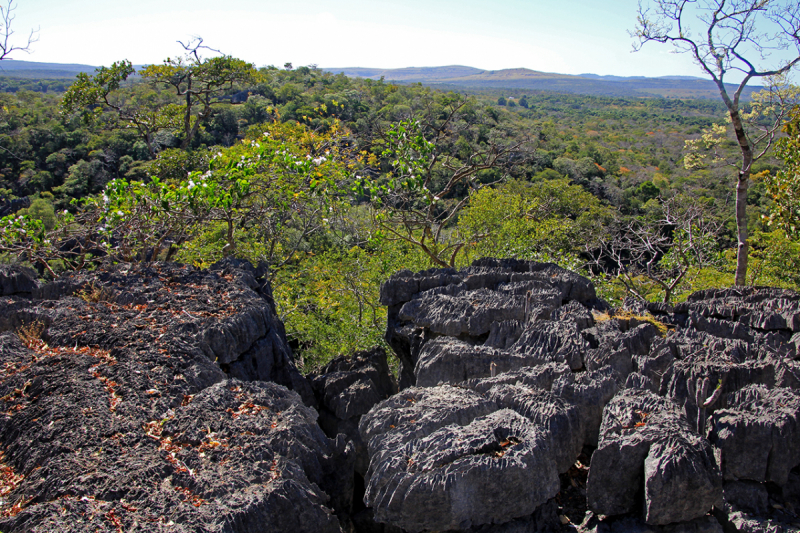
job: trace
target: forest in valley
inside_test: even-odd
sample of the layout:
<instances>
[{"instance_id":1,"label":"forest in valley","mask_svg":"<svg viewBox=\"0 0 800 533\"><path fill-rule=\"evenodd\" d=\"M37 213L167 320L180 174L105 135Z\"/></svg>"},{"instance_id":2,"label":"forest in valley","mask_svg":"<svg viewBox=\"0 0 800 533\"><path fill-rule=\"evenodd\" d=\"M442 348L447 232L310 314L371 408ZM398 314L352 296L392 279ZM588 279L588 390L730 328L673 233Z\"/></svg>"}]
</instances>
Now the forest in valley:
<instances>
[{"instance_id":1,"label":"forest in valley","mask_svg":"<svg viewBox=\"0 0 800 533\"><path fill-rule=\"evenodd\" d=\"M553 262L591 277L602 297L617 306L627 297L673 304L702 288L733 286L736 263L735 187L741 154L721 100L604 97L513 89L447 90L332 74L312 66L256 67L242 60L220 54L205 58L197 46L184 56L138 70L124 61L72 79L0 79L0 261L26 263L47 279L67 270L121 262L173 261L203 267L230 256L268 265L278 311L297 356L309 371L335 356L382 343L386 310L379 303L380 284L396 271L465 266L481 256L508 257ZM749 256L746 284L800 288L800 228L797 224L800 156L800 111L775 117L774 95L764 92L741 104L747 127L758 144L747 197ZM784 102L797 101L797 87L781 84Z\"/></svg>"}]
</instances>

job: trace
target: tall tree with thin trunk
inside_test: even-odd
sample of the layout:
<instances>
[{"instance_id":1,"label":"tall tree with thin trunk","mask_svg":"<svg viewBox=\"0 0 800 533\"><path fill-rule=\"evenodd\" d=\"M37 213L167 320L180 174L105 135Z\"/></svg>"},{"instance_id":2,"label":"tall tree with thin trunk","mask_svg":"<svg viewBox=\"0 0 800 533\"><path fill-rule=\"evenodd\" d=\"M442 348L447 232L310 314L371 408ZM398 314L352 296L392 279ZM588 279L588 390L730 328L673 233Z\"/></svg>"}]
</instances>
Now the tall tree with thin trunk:
<instances>
[{"instance_id":1,"label":"tall tree with thin trunk","mask_svg":"<svg viewBox=\"0 0 800 533\"><path fill-rule=\"evenodd\" d=\"M746 280L748 249L748 235L746 205L752 166L755 157L753 141L748 133L740 108L740 98L746 85L755 79L776 76L786 73L800 62L800 4L795 0L653 0L639 4L637 25L632 35L638 39L633 48L637 50L650 41L673 44L677 52L689 53L701 69L714 81L727 108L741 154L736 185L737 260L735 279L736 285L744 285ZM726 84L726 76L733 76L741 81L734 85Z\"/></svg>"}]
</instances>

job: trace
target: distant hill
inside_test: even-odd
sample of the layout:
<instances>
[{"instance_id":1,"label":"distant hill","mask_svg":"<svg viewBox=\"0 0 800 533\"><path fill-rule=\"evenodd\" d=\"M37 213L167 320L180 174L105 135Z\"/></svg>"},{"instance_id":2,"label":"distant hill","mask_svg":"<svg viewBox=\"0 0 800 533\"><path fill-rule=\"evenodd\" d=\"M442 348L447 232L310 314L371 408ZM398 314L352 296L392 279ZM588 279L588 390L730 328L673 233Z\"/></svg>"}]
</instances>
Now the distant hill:
<instances>
[{"instance_id":1,"label":"distant hill","mask_svg":"<svg viewBox=\"0 0 800 533\"><path fill-rule=\"evenodd\" d=\"M421 83L434 86L439 85L444 88L505 89L564 92L579 94L630 97L718 98L719 94L715 85L710 80L685 76L667 76L654 78L640 77L603 76L594 74L571 75L541 72L523 68L496 70L483 70L468 66L452 65L439 67L412 67L396 69L364 68L327 68L322 70L334 73L343 73L347 76L392 81L402 83ZM66 78L73 79L80 72L93 73L97 67L81 64L44 63L14 60L0 61L0 77L49 79ZM743 98L748 100L751 93L761 89L757 86L745 88ZM731 91L736 89L730 85Z\"/></svg>"},{"instance_id":2,"label":"distant hill","mask_svg":"<svg viewBox=\"0 0 800 533\"><path fill-rule=\"evenodd\" d=\"M93 74L98 67L84 64L68 64L35 62L12 60L4 60L0 62L0 77L49 79L64 78L73 78L80 72ZM132 65L137 70L144 68L144 65Z\"/></svg>"},{"instance_id":3,"label":"distant hill","mask_svg":"<svg viewBox=\"0 0 800 533\"><path fill-rule=\"evenodd\" d=\"M580 94L629 97L719 98L719 93L715 84L709 80L687 76L639 77L602 76L594 74L571 75L541 72L523 68L496 70L482 70L471 67L454 65L439 67L416 67L396 69L362 68L329 68L323 69L333 73L343 73L348 76L376 79L405 83L421 82L426 85L441 85L449 87L509 89L564 92ZM762 89L758 86L746 87L742 98L748 99L751 93ZM731 91L735 90L734 85L729 85Z\"/></svg>"},{"instance_id":4,"label":"distant hill","mask_svg":"<svg viewBox=\"0 0 800 533\"><path fill-rule=\"evenodd\" d=\"M55 78L74 78L79 72L93 73L97 67L88 65L78 64L45 63L13 60L4 60L0 62L0 76L4 76L22 78L40 78L44 79Z\"/></svg>"}]
</instances>

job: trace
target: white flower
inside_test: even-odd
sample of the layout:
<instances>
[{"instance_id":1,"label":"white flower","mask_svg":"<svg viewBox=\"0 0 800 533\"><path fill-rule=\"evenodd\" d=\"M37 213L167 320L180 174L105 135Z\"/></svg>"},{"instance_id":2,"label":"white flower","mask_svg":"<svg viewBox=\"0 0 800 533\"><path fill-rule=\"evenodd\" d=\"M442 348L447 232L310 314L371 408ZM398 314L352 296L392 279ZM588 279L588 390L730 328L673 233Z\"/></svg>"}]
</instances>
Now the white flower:
<instances>
[{"instance_id":1,"label":"white flower","mask_svg":"<svg viewBox=\"0 0 800 533\"><path fill-rule=\"evenodd\" d=\"M314 164L318 166L327 160L324 156L321 156L312 160Z\"/></svg>"}]
</instances>

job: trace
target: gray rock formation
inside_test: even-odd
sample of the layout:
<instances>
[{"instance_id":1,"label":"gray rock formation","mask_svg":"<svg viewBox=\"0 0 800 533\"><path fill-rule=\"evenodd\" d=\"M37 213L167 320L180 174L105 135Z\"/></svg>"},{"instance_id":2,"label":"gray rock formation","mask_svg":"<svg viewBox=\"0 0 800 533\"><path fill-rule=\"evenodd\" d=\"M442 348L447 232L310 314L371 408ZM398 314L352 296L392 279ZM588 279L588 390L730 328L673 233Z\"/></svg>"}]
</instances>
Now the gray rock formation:
<instances>
[{"instance_id":1,"label":"gray rock formation","mask_svg":"<svg viewBox=\"0 0 800 533\"><path fill-rule=\"evenodd\" d=\"M609 309L586 279L552 265L520 261L481 260L466 268L397 273L382 286L381 299L389 308L386 338L402 362L399 393L381 349L336 359L307 380L295 366L262 268L229 259L203 271L178 265L120 266L91 273L72 273L44 285L27 269L0 267L0 472L9 483L0 488L1 531L296 531L364 533L493 533L608 532L705 533L796 530L800 505L800 295L783 289L745 288L698 292L676 306L625 301L625 312Z\"/></svg>"},{"instance_id":2,"label":"gray rock formation","mask_svg":"<svg viewBox=\"0 0 800 533\"><path fill-rule=\"evenodd\" d=\"M328 437L335 438L339 434L343 434L354 443L356 454L356 472L363 476L366 472L369 461L366 444L361 438L358 428L362 415L366 413L377 403L386 399L397 392L397 385L390 373L385 351L381 348L376 348L370 351L360 352L350 357L337 357L312 376L312 385L319 407L319 423Z\"/></svg>"},{"instance_id":3,"label":"gray rock formation","mask_svg":"<svg viewBox=\"0 0 800 533\"><path fill-rule=\"evenodd\" d=\"M18 295L25 296L30 296L38 286L36 273L30 269L21 266L0 264L0 296Z\"/></svg>"},{"instance_id":4,"label":"gray rock formation","mask_svg":"<svg viewBox=\"0 0 800 533\"><path fill-rule=\"evenodd\" d=\"M425 530L465 529L475 525L506 521L529 515L558 492L559 483L549 439L543 430L510 409L502 409L478 418L465 425L448 425L422 438L411 440L382 461L379 469L372 471L365 498L366 503L375 510L375 520L391 522L412 533Z\"/></svg>"},{"instance_id":5,"label":"gray rock formation","mask_svg":"<svg viewBox=\"0 0 800 533\"><path fill-rule=\"evenodd\" d=\"M593 454L590 467L587 490L588 507L598 514L618 515L637 511L643 500L643 518L647 524L660 525L691 520L705 515L722 498L722 477L716 464L712 447L707 441L692 431L678 406L647 391L627 389L616 396L605 408L598 449Z\"/></svg>"},{"instance_id":6,"label":"gray rock formation","mask_svg":"<svg viewBox=\"0 0 800 533\"><path fill-rule=\"evenodd\" d=\"M721 453L723 474L726 480L772 481L781 487L788 482L789 472L800 463L800 392L782 388L769 389L758 385L750 385L728 396L728 407L714 412L710 419L708 438Z\"/></svg>"},{"instance_id":7,"label":"gray rock formation","mask_svg":"<svg viewBox=\"0 0 800 533\"><path fill-rule=\"evenodd\" d=\"M401 389L418 382L416 371L424 345L439 335L464 341L465 345L457 348L459 355L470 345L487 349L489 357L494 357L492 349L508 350L523 358L534 359L567 360L579 369L582 364L576 354L582 339L570 335L527 333L536 343L530 344L519 338L526 336L526 327L543 319L549 320L554 312L569 302L588 303L597 302L593 285L587 279L554 265L522 261L483 259L464 269L435 269L418 273L403 271L392 276L381 288L381 302L389 308L386 338L403 364L400 380ZM450 368L457 357L448 350L434 350L437 361L422 364L418 371L427 374L426 383L455 382L476 377L489 376L488 372L465 376L461 369L430 369L436 362ZM551 323L556 325L573 323L575 328L585 327L592 320L573 306L556 316L575 314L571 319ZM561 352L553 357L547 350L557 342L565 343ZM519 359L496 364L508 364L510 370ZM491 360L484 364L487 371ZM508 353L506 359L514 359Z\"/></svg>"},{"instance_id":8,"label":"gray rock formation","mask_svg":"<svg viewBox=\"0 0 800 533\"><path fill-rule=\"evenodd\" d=\"M310 386L294 366L269 291L254 268L228 262L208 271L174 265L120 265L111 270L69 274L26 295L3 296L0 300L0 373L2 468L15 481L6 494L0 518L0 530L5 532L52 531L256 531L267 525L274 532L340 532L352 505L354 450L345 438L329 440L317 424L317 413L302 402L315 403ZM237 375L271 380L247 382L235 379Z\"/></svg>"}]
</instances>

